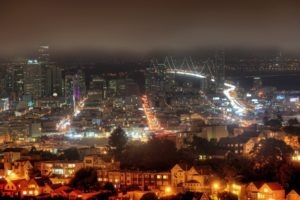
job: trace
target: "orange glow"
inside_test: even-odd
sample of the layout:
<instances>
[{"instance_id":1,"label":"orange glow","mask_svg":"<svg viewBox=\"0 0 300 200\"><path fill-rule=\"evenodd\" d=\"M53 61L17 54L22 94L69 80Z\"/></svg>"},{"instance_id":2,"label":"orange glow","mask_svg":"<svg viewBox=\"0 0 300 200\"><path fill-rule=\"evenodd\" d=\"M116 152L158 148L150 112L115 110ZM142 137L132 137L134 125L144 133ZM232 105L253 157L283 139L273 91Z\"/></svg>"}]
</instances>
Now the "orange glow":
<instances>
[{"instance_id":1,"label":"orange glow","mask_svg":"<svg viewBox=\"0 0 300 200\"><path fill-rule=\"evenodd\" d=\"M145 113L147 120L148 126L150 130L160 130L162 129L160 125L158 120L155 115L151 110L148 98L146 95L143 95L141 99L142 99L142 103L143 109Z\"/></svg>"}]
</instances>

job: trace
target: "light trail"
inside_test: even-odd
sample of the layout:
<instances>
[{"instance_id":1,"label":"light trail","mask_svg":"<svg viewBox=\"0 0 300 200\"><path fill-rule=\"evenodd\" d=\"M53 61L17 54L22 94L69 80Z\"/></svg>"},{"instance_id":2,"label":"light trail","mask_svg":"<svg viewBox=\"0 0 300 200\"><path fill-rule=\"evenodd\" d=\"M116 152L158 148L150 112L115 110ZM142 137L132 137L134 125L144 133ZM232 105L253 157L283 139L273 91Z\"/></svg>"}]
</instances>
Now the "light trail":
<instances>
[{"instance_id":1,"label":"light trail","mask_svg":"<svg viewBox=\"0 0 300 200\"><path fill-rule=\"evenodd\" d=\"M64 118L57 123L56 128L57 130L63 132L68 131L66 130L70 127L71 123L69 115L68 117Z\"/></svg>"},{"instance_id":2,"label":"light trail","mask_svg":"<svg viewBox=\"0 0 300 200\"><path fill-rule=\"evenodd\" d=\"M65 117L57 123L56 127L56 131L57 130L61 132L65 132L70 128L71 124L71 118L72 117L69 116ZM85 102L87 99L88 98L84 98L84 99L79 102L78 102L77 106L75 106L73 114L73 117L77 117L80 113L83 108L84 108Z\"/></svg>"},{"instance_id":3,"label":"light trail","mask_svg":"<svg viewBox=\"0 0 300 200\"><path fill-rule=\"evenodd\" d=\"M207 77L199 73L191 72L183 70L169 70L169 73L178 74L184 75L191 76L198 78L205 78ZM214 79L211 80L214 82Z\"/></svg>"},{"instance_id":4,"label":"light trail","mask_svg":"<svg viewBox=\"0 0 300 200\"><path fill-rule=\"evenodd\" d=\"M237 87L233 85L228 83L224 83L225 86L229 88L228 89L224 89L223 92L225 96L226 96L229 101L231 105L235 110L238 115L243 115L245 112L245 107L240 104L236 99L235 97L231 96L231 94L236 88Z\"/></svg>"},{"instance_id":5,"label":"light trail","mask_svg":"<svg viewBox=\"0 0 300 200\"><path fill-rule=\"evenodd\" d=\"M146 116L149 129L152 130L157 131L155 130L160 130L162 129L160 125L158 120L155 115L151 110L148 98L146 95L143 95L141 99L142 99L142 104L144 112Z\"/></svg>"},{"instance_id":6,"label":"light trail","mask_svg":"<svg viewBox=\"0 0 300 200\"><path fill-rule=\"evenodd\" d=\"M233 108L237 115L244 115L246 110L246 107L240 104L237 99L233 96L231 94L236 88L237 87L233 85L228 83L224 83L224 87L225 86L229 88L223 90L223 92L227 99L229 100L230 104ZM168 70L168 73L185 75L194 77L203 79L208 77L200 73L190 71L173 69L174 70ZM215 79L213 78L210 79L212 80L210 81L215 82Z\"/></svg>"}]
</instances>

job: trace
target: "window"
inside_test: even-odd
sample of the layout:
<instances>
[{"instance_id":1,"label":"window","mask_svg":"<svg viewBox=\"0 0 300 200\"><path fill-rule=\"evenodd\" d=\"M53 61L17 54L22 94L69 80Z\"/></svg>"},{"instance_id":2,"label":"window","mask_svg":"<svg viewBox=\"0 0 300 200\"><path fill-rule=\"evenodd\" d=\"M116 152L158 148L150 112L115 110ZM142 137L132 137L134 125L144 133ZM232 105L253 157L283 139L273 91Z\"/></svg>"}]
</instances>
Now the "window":
<instances>
[{"instance_id":1,"label":"window","mask_svg":"<svg viewBox=\"0 0 300 200\"><path fill-rule=\"evenodd\" d=\"M263 199L264 198L264 194L260 193L258 193L258 199Z\"/></svg>"},{"instance_id":2,"label":"window","mask_svg":"<svg viewBox=\"0 0 300 200\"><path fill-rule=\"evenodd\" d=\"M69 169L70 168L74 168L75 166L75 164L68 164Z\"/></svg>"}]
</instances>

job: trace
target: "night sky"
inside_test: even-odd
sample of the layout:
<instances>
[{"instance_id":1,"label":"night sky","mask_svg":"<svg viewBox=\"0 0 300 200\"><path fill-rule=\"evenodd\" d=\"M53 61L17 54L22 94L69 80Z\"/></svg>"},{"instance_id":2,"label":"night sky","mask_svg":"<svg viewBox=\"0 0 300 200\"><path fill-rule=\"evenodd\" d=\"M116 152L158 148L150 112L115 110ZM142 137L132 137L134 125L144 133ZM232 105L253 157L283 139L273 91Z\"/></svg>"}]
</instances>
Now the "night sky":
<instances>
[{"instance_id":1,"label":"night sky","mask_svg":"<svg viewBox=\"0 0 300 200\"><path fill-rule=\"evenodd\" d=\"M209 1L195 0L153 0L141 0L137 1L123 0L81 0L0 0L0 55L11 55L31 51L41 44L49 44L58 51L70 51L83 49L115 51L144 52L169 49L180 50L210 46L222 46L231 47L246 46L255 47L274 46L294 50L300 50L300 1L280 0L241 0L237 1L229 0L213 0Z\"/></svg>"}]
</instances>

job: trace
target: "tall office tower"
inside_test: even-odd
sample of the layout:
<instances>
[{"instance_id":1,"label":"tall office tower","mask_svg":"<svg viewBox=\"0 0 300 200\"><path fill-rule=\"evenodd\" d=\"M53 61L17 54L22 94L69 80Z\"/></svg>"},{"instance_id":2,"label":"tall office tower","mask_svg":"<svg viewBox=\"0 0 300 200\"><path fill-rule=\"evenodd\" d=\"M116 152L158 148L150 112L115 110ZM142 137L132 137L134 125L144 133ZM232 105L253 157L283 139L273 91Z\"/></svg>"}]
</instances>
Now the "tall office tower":
<instances>
[{"instance_id":1,"label":"tall office tower","mask_svg":"<svg viewBox=\"0 0 300 200\"><path fill-rule=\"evenodd\" d=\"M14 73L13 66L8 66L6 70L5 77L4 75L5 88L4 88L7 94L9 94L10 97L10 95L14 90Z\"/></svg>"},{"instance_id":2,"label":"tall office tower","mask_svg":"<svg viewBox=\"0 0 300 200\"><path fill-rule=\"evenodd\" d=\"M118 79L117 82L117 96L123 97L125 96L138 95L139 93L139 87L137 83L132 79Z\"/></svg>"},{"instance_id":3,"label":"tall office tower","mask_svg":"<svg viewBox=\"0 0 300 200\"><path fill-rule=\"evenodd\" d=\"M38 59L41 64L48 64L50 60L49 47L50 46L40 46L38 50L39 55Z\"/></svg>"},{"instance_id":4,"label":"tall office tower","mask_svg":"<svg viewBox=\"0 0 300 200\"><path fill-rule=\"evenodd\" d=\"M4 77L4 83L5 87L2 89L5 89L10 98L10 100L14 101L19 99L23 94L23 89L24 77L23 68L25 63L24 60L20 59L16 60L15 60L12 62L7 66L6 67L6 71Z\"/></svg>"},{"instance_id":5,"label":"tall office tower","mask_svg":"<svg viewBox=\"0 0 300 200\"><path fill-rule=\"evenodd\" d=\"M90 82L88 94L89 96L98 97L96 98L102 99L106 98L107 87L106 80L103 78L97 75L95 75L90 78L92 78Z\"/></svg>"},{"instance_id":6,"label":"tall office tower","mask_svg":"<svg viewBox=\"0 0 300 200\"><path fill-rule=\"evenodd\" d=\"M64 91L66 104L71 105L74 103L74 75L67 75L65 76L64 87Z\"/></svg>"},{"instance_id":7,"label":"tall office tower","mask_svg":"<svg viewBox=\"0 0 300 200\"><path fill-rule=\"evenodd\" d=\"M62 69L54 65L49 65L47 68L47 72L46 79L48 84L47 85L46 92L47 96L62 96L63 92L62 91Z\"/></svg>"},{"instance_id":8,"label":"tall office tower","mask_svg":"<svg viewBox=\"0 0 300 200\"><path fill-rule=\"evenodd\" d=\"M156 67L152 66L146 69L145 78L145 82L146 92L149 93L155 93L159 92L164 91L165 87L164 89L166 76L166 66L164 65L157 65Z\"/></svg>"},{"instance_id":9,"label":"tall office tower","mask_svg":"<svg viewBox=\"0 0 300 200\"><path fill-rule=\"evenodd\" d=\"M85 74L82 70L78 70L75 76L76 78L77 87L76 94L76 98L78 98L78 100L86 95L86 81Z\"/></svg>"},{"instance_id":10,"label":"tall office tower","mask_svg":"<svg viewBox=\"0 0 300 200\"><path fill-rule=\"evenodd\" d=\"M18 98L20 98L24 93L24 65L22 64L23 65L19 65L15 66L14 77L14 82L15 80L14 87L16 89L14 89L16 93Z\"/></svg>"},{"instance_id":11,"label":"tall office tower","mask_svg":"<svg viewBox=\"0 0 300 200\"><path fill-rule=\"evenodd\" d=\"M42 86L41 90L42 96L50 96L52 95L51 90L51 81L50 83L47 79L47 75L49 66L50 57L49 50L49 46L40 46L38 50L38 60L41 66L42 74L41 76Z\"/></svg>"},{"instance_id":12,"label":"tall office tower","mask_svg":"<svg viewBox=\"0 0 300 200\"><path fill-rule=\"evenodd\" d=\"M215 68L216 78L215 76L216 86L218 88L223 88L224 83L225 79L225 53L224 49L218 49L220 50L216 50L215 55L214 64L215 62Z\"/></svg>"},{"instance_id":13,"label":"tall office tower","mask_svg":"<svg viewBox=\"0 0 300 200\"><path fill-rule=\"evenodd\" d=\"M112 97L116 96L117 90L117 80L115 79L111 80L110 79L108 83L107 96Z\"/></svg>"},{"instance_id":14,"label":"tall office tower","mask_svg":"<svg viewBox=\"0 0 300 200\"><path fill-rule=\"evenodd\" d=\"M36 60L28 60L28 61L24 68L24 94L32 98L33 99L37 99L42 96L42 74L43 72L41 64Z\"/></svg>"},{"instance_id":15,"label":"tall office tower","mask_svg":"<svg viewBox=\"0 0 300 200\"><path fill-rule=\"evenodd\" d=\"M64 89L66 103L69 105L73 105L77 102L84 96L86 95L86 88L85 79L85 75L80 69L76 74L68 75L65 76Z\"/></svg>"}]
</instances>

